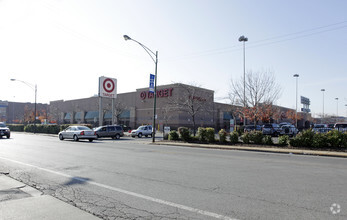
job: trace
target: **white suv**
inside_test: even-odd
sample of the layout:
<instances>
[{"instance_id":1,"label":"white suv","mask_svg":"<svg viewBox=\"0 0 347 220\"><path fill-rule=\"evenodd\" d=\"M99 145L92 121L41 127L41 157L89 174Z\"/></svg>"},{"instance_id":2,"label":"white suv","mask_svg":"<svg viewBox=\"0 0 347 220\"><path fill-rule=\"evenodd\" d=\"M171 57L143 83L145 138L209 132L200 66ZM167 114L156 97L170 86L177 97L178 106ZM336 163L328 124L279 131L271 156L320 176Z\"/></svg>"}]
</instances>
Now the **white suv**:
<instances>
[{"instance_id":1,"label":"white suv","mask_svg":"<svg viewBox=\"0 0 347 220\"><path fill-rule=\"evenodd\" d=\"M135 130L134 129L131 133L131 136L134 137L138 136L140 138L144 135L145 137L152 136L152 126L150 125L145 125L141 126Z\"/></svg>"}]
</instances>

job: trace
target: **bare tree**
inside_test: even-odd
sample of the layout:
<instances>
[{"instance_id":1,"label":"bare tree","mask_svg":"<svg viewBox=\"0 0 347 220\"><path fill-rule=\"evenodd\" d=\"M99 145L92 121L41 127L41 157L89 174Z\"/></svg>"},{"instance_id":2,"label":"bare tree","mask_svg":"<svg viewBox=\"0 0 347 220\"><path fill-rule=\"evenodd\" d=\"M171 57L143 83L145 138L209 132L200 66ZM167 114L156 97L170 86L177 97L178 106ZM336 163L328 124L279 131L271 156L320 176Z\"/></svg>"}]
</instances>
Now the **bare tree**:
<instances>
[{"instance_id":1,"label":"bare tree","mask_svg":"<svg viewBox=\"0 0 347 220\"><path fill-rule=\"evenodd\" d=\"M171 113L174 111L170 104L171 103L167 103L161 108L161 112L163 116L164 126L168 126L169 124L169 122L173 117Z\"/></svg>"},{"instance_id":2,"label":"bare tree","mask_svg":"<svg viewBox=\"0 0 347 220\"><path fill-rule=\"evenodd\" d=\"M210 106L209 107L206 103L207 99L213 98L213 94L212 93L212 98L210 93L205 92L201 89L195 85L189 85L178 83L178 88L182 90L182 95L179 97L175 99L170 99L169 101L171 106L173 105L175 109L186 112L190 116L192 125L193 127L193 133L195 137L196 131L196 125L197 117L199 114L212 112L211 111Z\"/></svg>"},{"instance_id":3,"label":"bare tree","mask_svg":"<svg viewBox=\"0 0 347 220\"><path fill-rule=\"evenodd\" d=\"M116 119L116 121L117 125L120 121L120 116L121 116L124 111L125 113L126 107L124 104L124 103L121 102L117 99L114 104L114 115Z\"/></svg>"},{"instance_id":4,"label":"bare tree","mask_svg":"<svg viewBox=\"0 0 347 220\"><path fill-rule=\"evenodd\" d=\"M281 90L280 86L276 83L274 75L270 71L258 72L254 72L250 71L246 73L245 80L245 99L243 94L244 88L244 79L242 76L239 80L231 81L231 89L229 93L229 97L232 97L234 102L241 107L241 113L245 116L253 119L255 124L262 117L264 117L264 113L269 111L263 111L262 108L265 105L271 105L280 98Z\"/></svg>"},{"instance_id":5,"label":"bare tree","mask_svg":"<svg viewBox=\"0 0 347 220\"><path fill-rule=\"evenodd\" d=\"M115 100L114 101L114 113L113 113L115 117L116 121L116 123L119 123L121 114L126 110L126 106L121 102L117 99ZM104 106L103 111L103 118L107 112L111 112L112 115L112 103L108 103ZM114 123L113 121L112 124Z\"/></svg>"}]
</instances>

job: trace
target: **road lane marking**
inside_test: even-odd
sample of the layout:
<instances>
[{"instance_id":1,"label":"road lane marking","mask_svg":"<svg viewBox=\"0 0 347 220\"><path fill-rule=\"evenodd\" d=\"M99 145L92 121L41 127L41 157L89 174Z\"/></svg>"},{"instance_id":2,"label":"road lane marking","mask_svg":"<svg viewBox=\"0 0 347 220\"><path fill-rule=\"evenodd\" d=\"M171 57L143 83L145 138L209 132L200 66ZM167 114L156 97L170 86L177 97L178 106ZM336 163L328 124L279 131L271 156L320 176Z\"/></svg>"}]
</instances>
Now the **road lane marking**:
<instances>
[{"instance_id":1,"label":"road lane marking","mask_svg":"<svg viewBox=\"0 0 347 220\"><path fill-rule=\"evenodd\" d=\"M163 205L169 206L183 210L211 217L218 219L229 220L238 220L238 219L233 218L223 215L191 207L179 204L148 196L133 192L115 187L110 186L92 181L87 180L83 178L76 177L60 172L44 168L18 161L6 158L0 156L0 159L6 160L15 163L30 167L37 169L54 174L68 178L87 183L96 186L100 187L121 193L135 197L154 202Z\"/></svg>"}]
</instances>

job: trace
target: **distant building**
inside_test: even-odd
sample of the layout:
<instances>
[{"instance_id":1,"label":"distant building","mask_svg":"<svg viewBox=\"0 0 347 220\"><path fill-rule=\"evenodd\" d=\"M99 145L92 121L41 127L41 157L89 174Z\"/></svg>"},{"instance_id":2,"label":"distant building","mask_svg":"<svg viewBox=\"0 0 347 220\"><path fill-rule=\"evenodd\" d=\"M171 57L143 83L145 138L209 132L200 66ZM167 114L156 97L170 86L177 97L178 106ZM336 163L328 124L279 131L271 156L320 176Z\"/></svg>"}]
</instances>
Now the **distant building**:
<instances>
[{"instance_id":1,"label":"distant building","mask_svg":"<svg viewBox=\"0 0 347 220\"><path fill-rule=\"evenodd\" d=\"M169 126L173 129L183 126L192 128L194 120L197 127L213 127L217 130L222 129L230 130L231 119L236 124L243 124L242 117L233 116L236 107L228 104L214 102L214 91L208 89L177 83L174 84L164 85L157 87L157 108L156 128L162 130L164 126ZM86 123L91 124L95 127L99 125L99 97L95 97L71 100L60 100L52 101L48 104L38 104L38 109L41 113L41 118L45 118L50 122L61 124L76 124ZM114 102L114 123L121 124L134 128L144 124L152 124L153 120L153 110L154 94L149 92L147 88L142 88L132 92L118 94ZM3 114L5 119L8 123L23 123L26 114L33 111L34 104L30 103L26 103L6 102L7 106L3 105L6 110ZM112 99L106 98L102 98L102 124L112 124ZM276 119L272 119L273 122L292 121L286 117L286 112L292 109L276 106L279 112L280 117ZM299 127L309 126L311 122L310 114L304 113L298 113L302 119L298 121ZM248 120L247 123L253 123Z\"/></svg>"}]
</instances>

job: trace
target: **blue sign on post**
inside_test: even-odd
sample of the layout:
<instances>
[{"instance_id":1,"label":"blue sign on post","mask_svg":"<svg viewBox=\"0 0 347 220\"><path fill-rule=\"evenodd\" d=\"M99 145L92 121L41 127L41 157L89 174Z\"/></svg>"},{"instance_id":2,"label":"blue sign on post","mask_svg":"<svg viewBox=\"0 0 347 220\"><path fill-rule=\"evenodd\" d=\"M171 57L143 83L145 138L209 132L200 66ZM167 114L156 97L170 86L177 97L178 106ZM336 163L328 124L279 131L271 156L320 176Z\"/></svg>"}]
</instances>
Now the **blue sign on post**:
<instances>
[{"instance_id":1,"label":"blue sign on post","mask_svg":"<svg viewBox=\"0 0 347 220\"><path fill-rule=\"evenodd\" d=\"M150 75L149 90L149 92L154 93L154 85L155 75L151 74Z\"/></svg>"}]
</instances>

